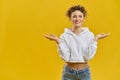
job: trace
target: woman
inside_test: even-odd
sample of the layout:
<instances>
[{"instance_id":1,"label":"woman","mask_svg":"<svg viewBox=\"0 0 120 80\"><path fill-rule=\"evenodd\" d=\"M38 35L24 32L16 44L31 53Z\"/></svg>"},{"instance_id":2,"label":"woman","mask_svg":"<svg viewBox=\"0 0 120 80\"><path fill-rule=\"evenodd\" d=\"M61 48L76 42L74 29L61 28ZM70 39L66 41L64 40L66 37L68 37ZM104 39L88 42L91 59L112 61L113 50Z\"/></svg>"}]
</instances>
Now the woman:
<instances>
[{"instance_id":1,"label":"woman","mask_svg":"<svg viewBox=\"0 0 120 80\"><path fill-rule=\"evenodd\" d=\"M65 63L62 76L62 80L91 80L89 64L88 63L89 60L93 58L96 52L97 46L97 41L100 39L107 37L109 34L109 33L107 34L103 33L99 34L94 37L94 34L87 28L89 27L83 27L82 24L84 21L87 13L84 7L79 5L75 6L73 6L67 11L67 15L72 23L72 27L70 28L65 28L65 29L64 33L61 34L59 39L56 35L52 34L46 34L45 37L50 40L52 40L56 42L58 46L58 50L61 58L65 61Z\"/></svg>"}]
</instances>

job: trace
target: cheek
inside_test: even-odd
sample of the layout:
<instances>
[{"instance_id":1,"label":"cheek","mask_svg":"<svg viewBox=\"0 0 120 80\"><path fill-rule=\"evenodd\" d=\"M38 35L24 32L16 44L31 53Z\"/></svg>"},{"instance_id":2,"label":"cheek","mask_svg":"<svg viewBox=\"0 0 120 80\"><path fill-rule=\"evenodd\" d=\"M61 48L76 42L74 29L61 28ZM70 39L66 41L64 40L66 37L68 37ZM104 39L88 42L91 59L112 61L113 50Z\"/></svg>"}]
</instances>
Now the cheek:
<instances>
[{"instance_id":1,"label":"cheek","mask_svg":"<svg viewBox=\"0 0 120 80\"><path fill-rule=\"evenodd\" d=\"M80 20L83 20L83 18L80 18Z\"/></svg>"},{"instance_id":2,"label":"cheek","mask_svg":"<svg viewBox=\"0 0 120 80\"><path fill-rule=\"evenodd\" d=\"M77 19L71 19L71 21L73 24L76 20Z\"/></svg>"},{"instance_id":3,"label":"cheek","mask_svg":"<svg viewBox=\"0 0 120 80\"><path fill-rule=\"evenodd\" d=\"M84 21L84 18L80 18L81 21Z\"/></svg>"}]
</instances>

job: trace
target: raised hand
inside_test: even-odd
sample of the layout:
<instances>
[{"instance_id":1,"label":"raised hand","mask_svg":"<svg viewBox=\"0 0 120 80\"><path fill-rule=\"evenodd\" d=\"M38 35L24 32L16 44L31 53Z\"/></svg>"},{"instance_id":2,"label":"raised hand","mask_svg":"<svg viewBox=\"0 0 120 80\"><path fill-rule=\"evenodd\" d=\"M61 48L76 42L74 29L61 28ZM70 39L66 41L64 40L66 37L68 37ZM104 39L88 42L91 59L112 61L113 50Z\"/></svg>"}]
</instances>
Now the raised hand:
<instances>
[{"instance_id":1,"label":"raised hand","mask_svg":"<svg viewBox=\"0 0 120 80\"><path fill-rule=\"evenodd\" d=\"M101 34L97 34L95 37L96 42L97 40L105 38L109 36L110 34L111 33L104 34L106 33L99 33Z\"/></svg>"},{"instance_id":2,"label":"raised hand","mask_svg":"<svg viewBox=\"0 0 120 80\"><path fill-rule=\"evenodd\" d=\"M45 35L44 36L44 37L50 40L55 41L55 42L60 43L60 39L54 34L50 33Z\"/></svg>"}]
</instances>

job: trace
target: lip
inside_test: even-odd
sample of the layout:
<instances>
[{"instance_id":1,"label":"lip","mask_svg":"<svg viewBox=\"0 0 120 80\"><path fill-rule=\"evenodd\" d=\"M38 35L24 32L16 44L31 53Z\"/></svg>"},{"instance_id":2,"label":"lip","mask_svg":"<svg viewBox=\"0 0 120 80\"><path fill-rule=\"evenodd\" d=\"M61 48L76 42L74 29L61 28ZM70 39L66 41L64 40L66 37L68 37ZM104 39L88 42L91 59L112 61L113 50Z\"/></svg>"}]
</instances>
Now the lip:
<instances>
[{"instance_id":1,"label":"lip","mask_svg":"<svg viewBox=\"0 0 120 80\"><path fill-rule=\"evenodd\" d=\"M81 22L76 22L74 23L79 24Z\"/></svg>"}]
</instances>

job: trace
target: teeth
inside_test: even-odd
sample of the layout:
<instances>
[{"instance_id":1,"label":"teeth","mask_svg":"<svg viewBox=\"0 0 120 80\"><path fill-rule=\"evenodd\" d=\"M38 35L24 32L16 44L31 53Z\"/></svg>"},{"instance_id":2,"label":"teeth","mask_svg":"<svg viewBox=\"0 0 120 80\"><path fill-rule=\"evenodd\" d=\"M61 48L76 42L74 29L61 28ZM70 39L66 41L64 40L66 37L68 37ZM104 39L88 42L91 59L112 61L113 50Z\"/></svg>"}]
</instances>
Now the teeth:
<instances>
[{"instance_id":1,"label":"teeth","mask_svg":"<svg viewBox=\"0 0 120 80\"><path fill-rule=\"evenodd\" d=\"M79 23L81 22L77 22L75 23Z\"/></svg>"}]
</instances>

